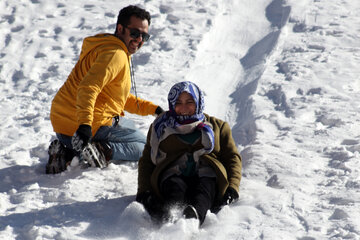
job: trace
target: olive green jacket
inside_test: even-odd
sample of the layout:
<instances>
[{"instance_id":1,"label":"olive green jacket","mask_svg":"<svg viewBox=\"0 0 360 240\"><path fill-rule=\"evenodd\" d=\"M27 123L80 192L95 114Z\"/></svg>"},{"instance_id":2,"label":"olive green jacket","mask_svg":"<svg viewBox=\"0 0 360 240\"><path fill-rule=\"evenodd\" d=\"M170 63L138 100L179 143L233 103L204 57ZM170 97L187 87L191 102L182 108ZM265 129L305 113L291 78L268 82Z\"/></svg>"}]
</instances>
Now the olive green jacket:
<instances>
[{"instance_id":1,"label":"olive green jacket","mask_svg":"<svg viewBox=\"0 0 360 240\"><path fill-rule=\"evenodd\" d=\"M205 113L206 121L212 125L214 134L214 148L211 153L200 156L200 161L202 161L213 168L217 176L217 197L219 201L222 198L228 186L233 188L238 191L240 185L242 164L240 155L238 151L232 136L230 127L228 123L214 117L210 117ZM143 154L138 163L138 194L148 191L154 192L158 197L162 198L159 188L160 178L161 174L168 166L185 152L192 152L201 148L202 148L200 141L193 145L186 144L174 135L171 135L162 141L159 146L162 152L166 152L166 159L157 165L154 165L151 159L151 151L150 140L152 132L152 127L151 125L147 137L147 142L144 149Z\"/></svg>"}]
</instances>

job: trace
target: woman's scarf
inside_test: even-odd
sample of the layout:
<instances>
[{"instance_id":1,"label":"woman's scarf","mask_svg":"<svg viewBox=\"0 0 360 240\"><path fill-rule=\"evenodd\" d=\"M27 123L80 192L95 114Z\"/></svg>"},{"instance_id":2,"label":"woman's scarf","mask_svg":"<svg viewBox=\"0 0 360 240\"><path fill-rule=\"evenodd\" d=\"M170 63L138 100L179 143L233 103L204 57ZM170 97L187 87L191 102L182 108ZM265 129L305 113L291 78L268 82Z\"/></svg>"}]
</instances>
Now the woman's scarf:
<instances>
[{"instance_id":1,"label":"woman's scarf","mask_svg":"<svg viewBox=\"0 0 360 240\"><path fill-rule=\"evenodd\" d=\"M204 148L199 151L194 153L194 159L197 160L200 155L211 152L214 147L214 134L210 125L205 123L205 117L203 113L204 107L204 99L203 94L196 84L188 81L184 81L176 84L171 88L168 97L169 110L161 114L154 122L152 126L151 146L152 150L151 155L152 161L156 164L162 161L166 156L158 148L161 141L171 134L185 134L193 132L196 129L200 130L202 134L202 143ZM175 111L175 105L179 95L183 92L188 92L193 98L196 105L196 110L194 115L186 116L177 115Z\"/></svg>"}]
</instances>

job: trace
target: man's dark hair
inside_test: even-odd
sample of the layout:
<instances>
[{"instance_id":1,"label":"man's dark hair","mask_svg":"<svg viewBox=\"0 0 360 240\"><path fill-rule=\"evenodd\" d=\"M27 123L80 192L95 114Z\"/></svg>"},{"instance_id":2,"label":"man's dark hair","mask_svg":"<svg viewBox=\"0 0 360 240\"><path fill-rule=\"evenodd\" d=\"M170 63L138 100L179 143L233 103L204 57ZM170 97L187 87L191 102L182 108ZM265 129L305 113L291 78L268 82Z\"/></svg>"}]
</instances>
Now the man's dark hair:
<instances>
[{"instance_id":1,"label":"man's dark hair","mask_svg":"<svg viewBox=\"0 0 360 240\"><path fill-rule=\"evenodd\" d=\"M117 25L120 24L125 27L129 25L131 16L134 16L142 20L146 20L148 21L148 25L150 26L151 20L150 13L147 11L137 6L131 5L128 6L120 10L119 13L117 21Z\"/></svg>"}]
</instances>

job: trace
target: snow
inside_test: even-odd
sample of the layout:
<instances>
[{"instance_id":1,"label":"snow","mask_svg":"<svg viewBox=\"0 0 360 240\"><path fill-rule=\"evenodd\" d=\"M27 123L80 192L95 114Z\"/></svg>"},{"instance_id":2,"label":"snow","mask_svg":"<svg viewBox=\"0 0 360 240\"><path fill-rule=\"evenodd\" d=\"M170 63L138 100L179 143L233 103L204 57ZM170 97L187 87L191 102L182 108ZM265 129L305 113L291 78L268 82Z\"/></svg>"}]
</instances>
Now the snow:
<instances>
[{"instance_id":1,"label":"snow","mask_svg":"<svg viewBox=\"0 0 360 240\"><path fill-rule=\"evenodd\" d=\"M0 239L253 239L360 239L360 117L360 46L360 2L351 0L332 1L318 0L259 1L175 0L164 1L66 0L1 0L0 5L0 229ZM160 226L153 223L143 207L135 201L137 182L137 163L111 163L107 169L81 169L73 165L68 171L55 175L46 175L47 149L51 140L55 138L49 119L51 100L70 72L78 57L83 37L102 32L113 32L118 11L129 4L138 4L151 12L152 22L150 29L151 39L134 57L137 91L139 96L167 108L167 93L172 85L181 80L192 80L205 92L206 112L228 121L243 159L243 176L240 187L239 201L222 209L217 215L209 213L202 227L198 229L196 221L183 219ZM128 114L145 135L155 117Z\"/></svg>"}]
</instances>

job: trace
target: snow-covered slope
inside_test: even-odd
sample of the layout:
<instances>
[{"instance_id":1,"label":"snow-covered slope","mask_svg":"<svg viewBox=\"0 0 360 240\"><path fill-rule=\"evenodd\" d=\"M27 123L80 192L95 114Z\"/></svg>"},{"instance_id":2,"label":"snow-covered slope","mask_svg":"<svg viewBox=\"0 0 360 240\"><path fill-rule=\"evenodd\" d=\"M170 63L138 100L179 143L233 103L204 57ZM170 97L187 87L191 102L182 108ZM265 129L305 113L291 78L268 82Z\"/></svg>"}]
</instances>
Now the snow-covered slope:
<instances>
[{"instance_id":1,"label":"snow-covered slope","mask_svg":"<svg viewBox=\"0 0 360 240\"><path fill-rule=\"evenodd\" d=\"M266 1L232 0L185 1L181 0L114 1L24 0L15 1L3 0L0 6L0 239L254 239L360 239L360 154L359 100L360 86L360 46L360 2L348 0L335 1L313 0ZM138 95L166 107L167 92L174 83L184 80L194 81L206 94L206 112L228 121L232 127L234 137L243 158L243 175L238 202L221 210L217 215L209 213L203 226L198 229L195 221L182 219L177 222L158 226L153 224L141 205L134 202L137 183L137 163L113 163L106 169L73 169L57 175L45 175L44 170L47 159L47 148L54 135L49 119L51 100L70 72L77 59L83 37L102 32L113 32L118 11L129 4L139 4L151 12L152 22L150 29L151 39L134 57ZM127 114L145 134L153 118Z\"/></svg>"}]
</instances>

